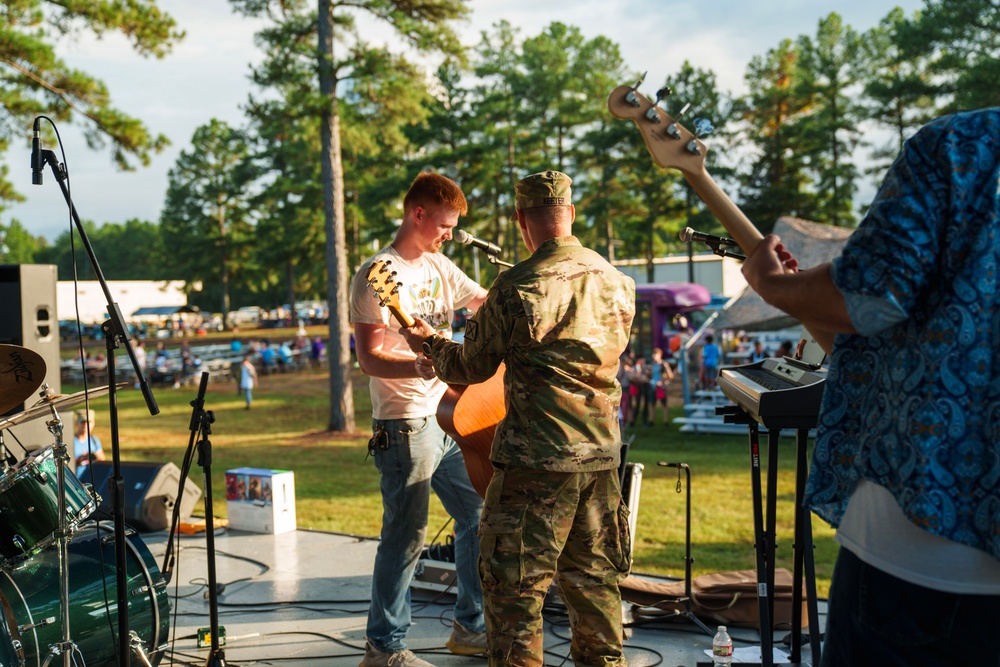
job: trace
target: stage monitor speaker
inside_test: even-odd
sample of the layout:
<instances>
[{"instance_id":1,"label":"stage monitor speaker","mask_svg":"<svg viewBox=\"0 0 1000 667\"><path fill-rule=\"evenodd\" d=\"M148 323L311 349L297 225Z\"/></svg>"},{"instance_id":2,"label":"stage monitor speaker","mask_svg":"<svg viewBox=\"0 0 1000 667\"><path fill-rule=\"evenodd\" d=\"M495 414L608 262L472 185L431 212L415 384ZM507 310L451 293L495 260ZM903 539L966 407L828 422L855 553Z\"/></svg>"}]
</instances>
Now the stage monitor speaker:
<instances>
[{"instance_id":1,"label":"stage monitor speaker","mask_svg":"<svg viewBox=\"0 0 1000 667\"><path fill-rule=\"evenodd\" d=\"M0 265L0 343L25 347L40 355L47 366L44 381L56 394L61 393L60 370L60 346L57 306L57 274L55 265L23 265ZM21 423L8 429L28 450L43 448L54 443L54 438L48 430L45 417ZM11 416L22 412L38 400L39 395L33 395L2 416ZM72 443L73 423L70 417L61 416L64 424L64 439ZM12 442L6 444L18 453Z\"/></svg>"},{"instance_id":2,"label":"stage monitor speaker","mask_svg":"<svg viewBox=\"0 0 1000 667\"><path fill-rule=\"evenodd\" d=\"M124 489L124 515L126 524L141 532L163 530L169 527L177 497L181 470L174 463L141 462L120 462ZM112 463L108 461L96 461L88 465L80 465L76 474L82 483L91 484L102 500L97 510L98 518L107 519L113 518L108 485L112 472ZM185 480L184 489L180 503L180 517L182 521L190 518L195 505L202 495L202 489L189 478Z\"/></svg>"}]
</instances>

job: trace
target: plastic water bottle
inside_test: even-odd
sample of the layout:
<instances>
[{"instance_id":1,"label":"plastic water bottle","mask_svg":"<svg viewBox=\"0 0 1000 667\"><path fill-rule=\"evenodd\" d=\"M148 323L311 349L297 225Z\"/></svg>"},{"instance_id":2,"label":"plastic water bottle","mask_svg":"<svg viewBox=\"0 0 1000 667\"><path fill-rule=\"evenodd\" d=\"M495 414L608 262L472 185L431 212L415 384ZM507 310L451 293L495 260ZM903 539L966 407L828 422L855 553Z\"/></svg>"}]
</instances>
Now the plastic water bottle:
<instances>
[{"instance_id":1,"label":"plastic water bottle","mask_svg":"<svg viewBox=\"0 0 1000 667\"><path fill-rule=\"evenodd\" d=\"M733 645L732 640L727 631L726 626L718 626L717 632L713 639L713 654L712 661L713 667L729 667L732 659L733 649Z\"/></svg>"}]
</instances>

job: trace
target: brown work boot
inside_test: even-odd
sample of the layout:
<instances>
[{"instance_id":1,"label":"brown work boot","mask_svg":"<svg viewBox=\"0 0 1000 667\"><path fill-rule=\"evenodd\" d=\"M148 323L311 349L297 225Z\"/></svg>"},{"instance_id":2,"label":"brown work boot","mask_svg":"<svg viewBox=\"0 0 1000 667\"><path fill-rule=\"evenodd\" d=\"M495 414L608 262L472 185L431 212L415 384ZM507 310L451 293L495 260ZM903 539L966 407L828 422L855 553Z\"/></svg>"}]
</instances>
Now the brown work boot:
<instances>
[{"instance_id":1,"label":"brown work boot","mask_svg":"<svg viewBox=\"0 0 1000 667\"><path fill-rule=\"evenodd\" d=\"M453 620L453 631L446 644L447 648L454 654L467 656L480 655L485 655L487 648L487 638L485 632L479 633L473 633L467 629L457 621Z\"/></svg>"},{"instance_id":2,"label":"brown work boot","mask_svg":"<svg viewBox=\"0 0 1000 667\"><path fill-rule=\"evenodd\" d=\"M434 667L432 664L419 658L411 650L406 650L388 653L379 651L366 642L364 658L358 667Z\"/></svg>"}]
</instances>

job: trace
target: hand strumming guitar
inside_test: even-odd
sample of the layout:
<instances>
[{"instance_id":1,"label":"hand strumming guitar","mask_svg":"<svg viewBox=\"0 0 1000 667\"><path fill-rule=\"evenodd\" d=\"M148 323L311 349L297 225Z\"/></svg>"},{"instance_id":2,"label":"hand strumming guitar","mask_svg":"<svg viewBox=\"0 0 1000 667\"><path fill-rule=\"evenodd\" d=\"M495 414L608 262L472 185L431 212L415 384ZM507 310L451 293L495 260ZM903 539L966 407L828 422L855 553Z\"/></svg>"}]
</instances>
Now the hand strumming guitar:
<instances>
[{"instance_id":1,"label":"hand strumming guitar","mask_svg":"<svg viewBox=\"0 0 1000 667\"><path fill-rule=\"evenodd\" d=\"M423 349L423 342L436 335L437 331L424 321L415 317L413 323L410 327L401 327L398 332L403 336L411 350L416 353L415 368L420 378L428 380L436 376L431 359Z\"/></svg>"}]
</instances>

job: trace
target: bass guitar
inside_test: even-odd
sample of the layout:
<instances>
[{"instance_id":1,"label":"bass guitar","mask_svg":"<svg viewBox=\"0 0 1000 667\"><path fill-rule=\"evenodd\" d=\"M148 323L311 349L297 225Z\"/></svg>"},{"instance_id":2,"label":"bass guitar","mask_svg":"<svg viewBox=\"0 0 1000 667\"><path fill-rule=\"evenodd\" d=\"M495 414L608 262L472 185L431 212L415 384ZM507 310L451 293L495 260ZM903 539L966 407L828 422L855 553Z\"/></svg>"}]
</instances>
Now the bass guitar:
<instances>
[{"instance_id":1,"label":"bass guitar","mask_svg":"<svg viewBox=\"0 0 1000 667\"><path fill-rule=\"evenodd\" d=\"M608 99L608 109L617 119L632 120L639 129L649 152L655 163L661 167L677 169L748 257L764 237L741 210L737 207L709 174L705 167L706 146L700 139L637 90L637 86L622 85L613 90ZM817 333L809 331L813 338L828 353L832 347L833 335L825 332Z\"/></svg>"},{"instance_id":2,"label":"bass guitar","mask_svg":"<svg viewBox=\"0 0 1000 667\"><path fill-rule=\"evenodd\" d=\"M496 427L505 414L503 379L505 368L502 363L496 374L485 382L472 385L449 385L439 404L436 415L440 427L456 441L462 451L468 473L475 489L481 497L485 497L486 489L493 475L490 453ZM381 306L388 308L393 317L405 328L412 326L415 321L400 307L399 294L403 284L395 280L396 273L391 267L391 260L376 260L369 269L367 276L368 285Z\"/></svg>"}]
</instances>

